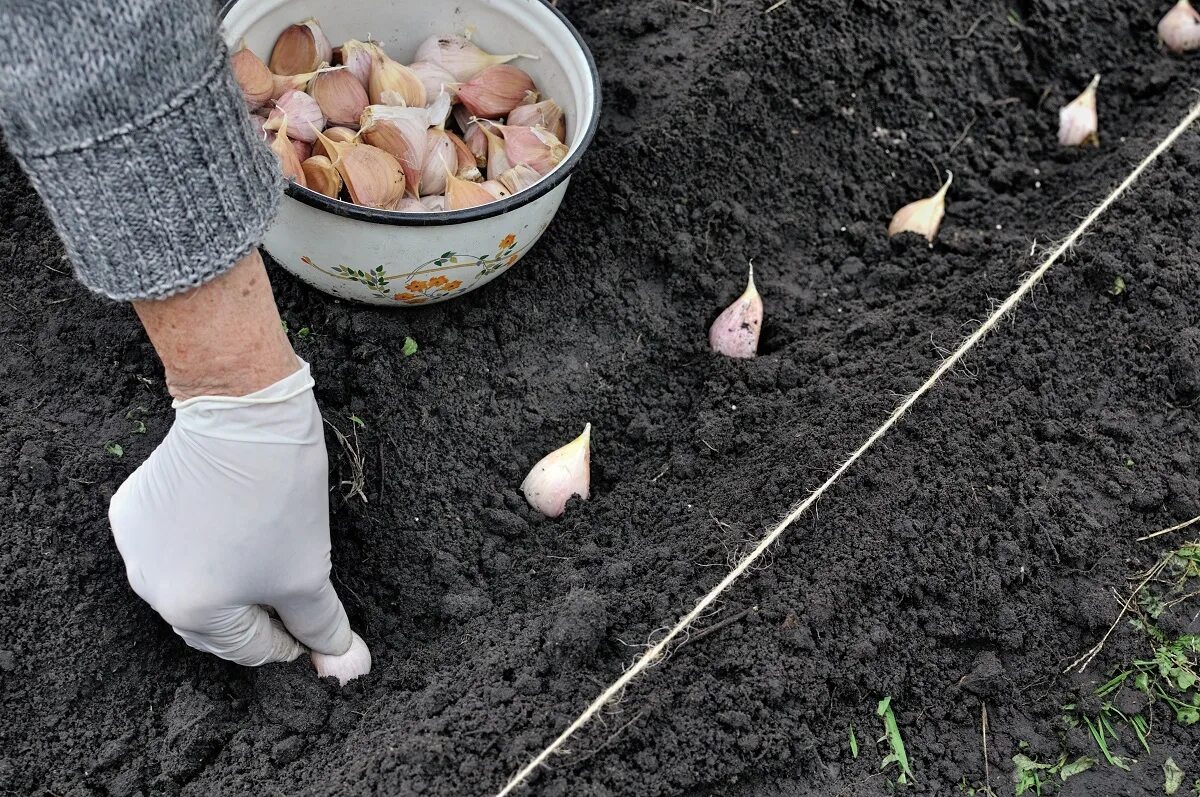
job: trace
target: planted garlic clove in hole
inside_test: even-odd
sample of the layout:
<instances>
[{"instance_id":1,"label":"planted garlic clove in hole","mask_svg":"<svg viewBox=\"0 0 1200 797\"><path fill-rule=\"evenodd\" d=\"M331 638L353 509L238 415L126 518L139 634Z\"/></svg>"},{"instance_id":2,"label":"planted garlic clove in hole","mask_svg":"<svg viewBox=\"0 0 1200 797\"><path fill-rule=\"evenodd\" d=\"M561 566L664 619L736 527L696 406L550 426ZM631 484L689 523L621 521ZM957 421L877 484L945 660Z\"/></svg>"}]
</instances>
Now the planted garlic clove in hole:
<instances>
[{"instance_id":1,"label":"planted garlic clove in hole","mask_svg":"<svg viewBox=\"0 0 1200 797\"><path fill-rule=\"evenodd\" d=\"M589 422L581 435L571 442L547 455L534 465L522 484L521 489L531 507L547 517L559 517L564 513L567 502L576 495L586 502L590 496L590 448L591 426Z\"/></svg>"},{"instance_id":2,"label":"planted garlic clove in hole","mask_svg":"<svg viewBox=\"0 0 1200 797\"><path fill-rule=\"evenodd\" d=\"M310 659L319 677L335 677L341 686L345 686L349 681L369 673L372 667L372 658L369 648L357 633L352 632L352 643L346 653L339 655L322 654L315 651L310 651Z\"/></svg>"},{"instance_id":3,"label":"planted garlic clove in hole","mask_svg":"<svg viewBox=\"0 0 1200 797\"><path fill-rule=\"evenodd\" d=\"M1081 94L1070 103L1060 109L1059 143L1064 146L1081 146L1089 142L1099 147L1097 101L1096 93L1101 77L1098 73Z\"/></svg>"},{"instance_id":4,"label":"planted garlic clove in hole","mask_svg":"<svg viewBox=\"0 0 1200 797\"><path fill-rule=\"evenodd\" d=\"M935 195L907 204L895 213L888 227L889 237L905 232L912 232L923 236L932 244L937 234L945 212L945 199L953 179L953 173L947 170L947 180Z\"/></svg>"},{"instance_id":5,"label":"planted garlic clove in hole","mask_svg":"<svg viewBox=\"0 0 1200 797\"><path fill-rule=\"evenodd\" d=\"M763 303L754 283L752 261L749 267L749 273L747 286L743 294L724 310L713 323L709 332L709 341L711 349L715 352L733 358L752 358L756 356L764 313Z\"/></svg>"},{"instance_id":6,"label":"planted garlic clove in hole","mask_svg":"<svg viewBox=\"0 0 1200 797\"><path fill-rule=\"evenodd\" d=\"M1200 49L1200 12L1187 0L1179 0L1160 21L1157 27L1158 36L1167 48L1176 53L1183 53Z\"/></svg>"}]
</instances>

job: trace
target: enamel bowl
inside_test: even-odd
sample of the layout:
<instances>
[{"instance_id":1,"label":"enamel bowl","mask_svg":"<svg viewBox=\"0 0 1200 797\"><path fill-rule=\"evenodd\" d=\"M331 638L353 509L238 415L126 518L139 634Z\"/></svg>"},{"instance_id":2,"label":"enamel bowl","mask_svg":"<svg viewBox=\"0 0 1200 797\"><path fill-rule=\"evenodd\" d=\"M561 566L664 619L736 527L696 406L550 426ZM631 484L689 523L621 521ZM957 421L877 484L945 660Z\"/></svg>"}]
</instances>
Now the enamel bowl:
<instances>
[{"instance_id":1,"label":"enamel bowl","mask_svg":"<svg viewBox=\"0 0 1200 797\"><path fill-rule=\"evenodd\" d=\"M395 59L409 64L418 44L431 35L470 32L473 41L491 53L528 53L539 59L522 58L512 62L529 73L544 96L555 99L564 109L569 153L559 165L533 187L493 203L460 211L420 213L376 210L333 199L290 183L276 220L262 243L268 254L284 268L320 290L342 298L386 306L414 306L444 301L487 284L512 266L536 243L558 210L572 172L596 131L600 105L599 77L592 56L576 30L560 12L542 0L458 0L449 3L424 0L232 0L222 12L224 38L231 48L242 42L266 61L278 35L291 24L315 17L334 46L350 38L378 40Z\"/></svg>"}]
</instances>

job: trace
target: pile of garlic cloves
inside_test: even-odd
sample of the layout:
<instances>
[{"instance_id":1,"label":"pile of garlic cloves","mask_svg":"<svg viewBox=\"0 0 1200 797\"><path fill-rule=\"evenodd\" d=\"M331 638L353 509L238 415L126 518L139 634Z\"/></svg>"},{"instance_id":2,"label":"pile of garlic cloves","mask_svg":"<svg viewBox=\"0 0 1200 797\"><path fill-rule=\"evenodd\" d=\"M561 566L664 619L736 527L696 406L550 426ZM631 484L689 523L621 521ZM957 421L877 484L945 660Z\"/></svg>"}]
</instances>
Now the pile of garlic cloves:
<instances>
[{"instance_id":1,"label":"pile of garlic cloves","mask_svg":"<svg viewBox=\"0 0 1200 797\"><path fill-rule=\"evenodd\" d=\"M290 26L278 37L267 63L244 46L231 56L231 65L252 116L252 126L276 155L286 179L322 194L371 208L416 212L461 210L502 199L534 185L560 163L566 155L564 110L552 99L543 99L531 76L510 62L526 55L490 55L463 36L432 36L418 47L414 61L407 65L393 59L378 42L351 40L334 49L316 20L310 19Z\"/></svg>"}]
</instances>

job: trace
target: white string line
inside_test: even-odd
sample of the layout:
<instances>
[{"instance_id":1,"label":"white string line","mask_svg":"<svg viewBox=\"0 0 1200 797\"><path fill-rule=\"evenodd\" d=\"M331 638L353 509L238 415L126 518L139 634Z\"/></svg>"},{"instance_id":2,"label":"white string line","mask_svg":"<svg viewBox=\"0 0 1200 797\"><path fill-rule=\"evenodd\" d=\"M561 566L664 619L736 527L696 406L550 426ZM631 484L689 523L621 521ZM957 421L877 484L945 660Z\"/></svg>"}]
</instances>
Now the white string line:
<instances>
[{"instance_id":1,"label":"white string line","mask_svg":"<svg viewBox=\"0 0 1200 797\"><path fill-rule=\"evenodd\" d=\"M1055 250L1052 255L1027 277L1011 295L955 351L942 361L925 382L896 408L883 424L868 437L822 484L800 503L775 527L661 639L646 651L615 681L608 687L552 742L512 777L496 797L508 796L572 736L586 724L633 680L662 656L672 640L686 629L728 588L806 511L856 462L898 422L900 418L972 349L989 331L1033 289L1057 260L1070 249L1087 230L1140 176L1159 156L1171 146L1200 115L1199 103L1188 114L1125 179Z\"/></svg>"}]
</instances>

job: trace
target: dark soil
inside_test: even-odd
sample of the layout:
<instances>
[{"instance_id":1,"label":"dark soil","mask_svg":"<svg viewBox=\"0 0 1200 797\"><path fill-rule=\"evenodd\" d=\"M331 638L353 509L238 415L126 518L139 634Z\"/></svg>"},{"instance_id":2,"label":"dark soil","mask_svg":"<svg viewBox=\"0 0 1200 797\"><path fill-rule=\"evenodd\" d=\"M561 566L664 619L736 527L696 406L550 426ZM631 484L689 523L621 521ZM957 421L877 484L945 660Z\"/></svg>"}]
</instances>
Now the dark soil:
<instances>
[{"instance_id":1,"label":"dark soil","mask_svg":"<svg viewBox=\"0 0 1200 797\"><path fill-rule=\"evenodd\" d=\"M272 272L299 353L313 363L325 417L348 431L357 414L370 503L340 497L350 462L331 439L336 586L375 657L375 672L343 690L315 678L306 661L249 671L191 651L129 589L106 523L107 498L167 431L171 417L156 358L129 310L93 297L74 283L35 196L11 160L0 160L0 512L0 793L71 795L486 795L558 733L637 653L719 579L733 555L822 479L1034 263L1029 251L1067 233L1183 115L1200 80L1200 61L1164 56L1152 30L1169 3L1057 0L986 3L794 0L767 16L764 2L562 0L599 59L607 101L602 129L549 233L515 271L475 294L417 312L381 312L344 304ZM1200 284L1196 217L1200 140L1193 130L1102 220L1029 301L820 502L699 627L737 618L676 650L536 779L536 795L872 795L892 792L895 769L880 775L878 699L891 694L917 782L898 793L947 796L986 784L1007 796L1019 741L1041 759L1097 753L1087 736L1062 724L1060 705L1082 699L1117 666L1150 650L1124 623L1085 676L1060 672L1101 637L1118 610L1114 593L1184 535L1137 543L1136 537L1200 514ZM1117 749L1140 759L1130 774L1104 765L1066 782L1067 795L1161 794L1165 757L1200 777L1200 732L1179 727L1159 705L1146 755L1126 730ZM554 522L533 517L516 488L530 464L590 422L595 425L593 498ZM750 257L768 308L761 357L745 363L708 354L705 327L741 289ZM935 167L956 173L938 244L884 235L892 210L937 188ZM1057 109L1100 71L1101 148L1067 152L1056 146ZM862 747L856 760L847 749L851 722ZM401 356L404 335L418 339L419 354ZM979 722L986 703L988 773Z\"/></svg>"}]
</instances>

